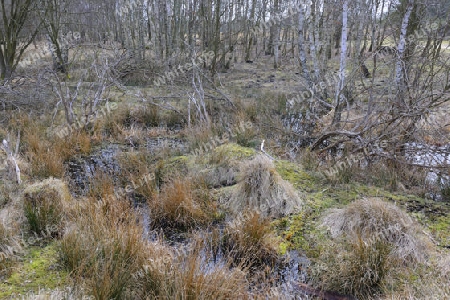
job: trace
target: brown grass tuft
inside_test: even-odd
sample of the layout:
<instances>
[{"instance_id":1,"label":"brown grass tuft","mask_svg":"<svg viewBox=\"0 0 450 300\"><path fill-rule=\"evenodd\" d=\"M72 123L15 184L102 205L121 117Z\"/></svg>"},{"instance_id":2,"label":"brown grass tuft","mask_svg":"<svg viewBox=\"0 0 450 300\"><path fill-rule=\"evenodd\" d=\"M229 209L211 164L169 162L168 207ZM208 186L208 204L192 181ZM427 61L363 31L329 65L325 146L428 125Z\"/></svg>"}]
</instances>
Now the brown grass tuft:
<instances>
[{"instance_id":1,"label":"brown grass tuft","mask_svg":"<svg viewBox=\"0 0 450 300\"><path fill-rule=\"evenodd\" d=\"M277 259L276 242L275 238L271 231L269 219L256 212L247 212L227 225L222 243L223 250L226 256L232 259L233 265L243 267L255 271L265 266L273 267Z\"/></svg>"},{"instance_id":2,"label":"brown grass tuft","mask_svg":"<svg viewBox=\"0 0 450 300\"><path fill-rule=\"evenodd\" d=\"M68 206L68 204L71 198L67 185L65 183L58 179L49 178L41 182L36 183L29 186L25 189L23 198L24 214L28 222L28 225L31 232L42 236L51 237L61 236L64 226L64 211Z\"/></svg>"},{"instance_id":3,"label":"brown grass tuft","mask_svg":"<svg viewBox=\"0 0 450 300\"><path fill-rule=\"evenodd\" d=\"M100 171L99 171L94 174L93 178L91 178L89 185L89 187L88 196L97 199L101 199L104 197L111 196L109 195L114 195L115 189L114 181L112 177L107 174Z\"/></svg>"},{"instance_id":4,"label":"brown grass tuft","mask_svg":"<svg viewBox=\"0 0 450 300\"><path fill-rule=\"evenodd\" d=\"M156 190L156 186L154 170L150 169L151 161L152 157L146 152L128 152L122 154L119 158L119 162L121 170L121 178L123 186L131 186L137 194L145 199L149 199L155 197Z\"/></svg>"},{"instance_id":5,"label":"brown grass tuft","mask_svg":"<svg viewBox=\"0 0 450 300\"><path fill-rule=\"evenodd\" d=\"M240 212L246 209L252 210L257 209L264 214L268 215L277 216L287 215L298 211L301 206L301 201L292 185L288 182L282 179L276 170L274 165L270 159L262 155L259 155L249 162L245 162L240 166L241 171L236 189L231 197L230 204L233 211Z\"/></svg>"},{"instance_id":6,"label":"brown grass tuft","mask_svg":"<svg viewBox=\"0 0 450 300\"><path fill-rule=\"evenodd\" d=\"M247 286L244 273L238 269L229 270L229 266L219 266L211 268L206 265L201 245L190 251L176 251L159 240L150 243L144 238L143 227L130 203L113 197L106 197L99 201L91 198L86 200L78 206L78 212L74 222L61 241L61 262L73 276L79 284L85 283L93 296L97 299L235 299L245 296Z\"/></svg>"},{"instance_id":7,"label":"brown grass tuft","mask_svg":"<svg viewBox=\"0 0 450 300\"><path fill-rule=\"evenodd\" d=\"M143 239L143 227L141 222L137 222L137 217L128 201L119 200L113 197L106 197L99 201L91 198L78 207L78 212L75 217L75 221L63 238L60 245L61 262L73 275L80 283L86 283L94 297L101 299L122 298L130 292L134 284L133 276L143 264L147 253Z\"/></svg>"},{"instance_id":8,"label":"brown grass tuft","mask_svg":"<svg viewBox=\"0 0 450 300\"><path fill-rule=\"evenodd\" d=\"M209 192L204 184L195 181L191 178L178 178L173 179L168 183L163 186L161 192L155 198L148 201L148 204L153 223L153 227L159 227L177 230L185 231L199 226L203 226L213 221L216 211L216 207Z\"/></svg>"},{"instance_id":9,"label":"brown grass tuft","mask_svg":"<svg viewBox=\"0 0 450 300\"><path fill-rule=\"evenodd\" d=\"M238 268L232 268L228 265L222 266L219 265L213 266L208 265L209 257L203 253L203 242L198 242L188 251L176 255L172 253L170 256L157 255L139 274L139 281L142 285L143 296L153 299L247 299L247 282L245 276L245 272Z\"/></svg>"},{"instance_id":10,"label":"brown grass tuft","mask_svg":"<svg viewBox=\"0 0 450 300\"><path fill-rule=\"evenodd\" d=\"M314 268L314 280L321 288L347 294L351 294L359 298L369 298L373 296L380 295L384 292L384 288L389 280L394 280L418 264L425 263L428 256L428 246L417 224L408 215L395 205L375 198L354 201L344 209L334 209L323 218L323 225L329 228L332 239L327 241L322 241L319 247L322 251Z\"/></svg>"},{"instance_id":11,"label":"brown grass tuft","mask_svg":"<svg viewBox=\"0 0 450 300\"><path fill-rule=\"evenodd\" d=\"M45 136L37 133L36 129L31 127L24 130L23 140L26 150L26 155L31 166L32 175L41 178L52 177L56 177L60 178L64 176L65 169L64 166L64 162L68 161L71 157L77 154L87 154L91 152L91 139L88 133L83 130L71 133L63 139L56 137L49 139Z\"/></svg>"}]
</instances>

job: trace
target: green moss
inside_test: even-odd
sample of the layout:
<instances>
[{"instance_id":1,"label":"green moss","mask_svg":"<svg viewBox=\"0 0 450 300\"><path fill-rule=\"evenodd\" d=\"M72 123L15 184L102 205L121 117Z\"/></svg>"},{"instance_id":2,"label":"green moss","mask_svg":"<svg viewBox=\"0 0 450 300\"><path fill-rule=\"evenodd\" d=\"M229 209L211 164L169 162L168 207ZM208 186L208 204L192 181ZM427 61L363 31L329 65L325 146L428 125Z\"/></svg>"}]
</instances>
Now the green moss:
<instances>
[{"instance_id":1,"label":"green moss","mask_svg":"<svg viewBox=\"0 0 450 300\"><path fill-rule=\"evenodd\" d=\"M316 247L317 242L327 237L325 231L318 227L318 222L325 211L331 208L340 208L358 199L366 197L381 197L398 205L407 211L431 232L435 240L442 246L448 246L450 242L450 203L436 202L411 195L399 193L392 193L376 187L354 183L334 185L324 184L320 181L314 181L314 177L301 170L296 165L282 161L277 163L277 169L284 179L288 180L299 188L310 187L310 192L304 194L304 210L299 214L291 216L285 220L277 222L277 233L283 240L283 251L293 249L302 250L310 257L316 257L322 251Z\"/></svg>"},{"instance_id":2,"label":"green moss","mask_svg":"<svg viewBox=\"0 0 450 300\"><path fill-rule=\"evenodd\" d=\"M38 293L39 290L46 289L54 289L58 288L63 289L68 283L68 273L60 269L57 262L58 256L56 242L54 242L44 247L30 247L23 259L23 263L18 265L9 278L0 283L0 298L4 298L13 296L15 297L31 293Z\"/></svg>"},{"instance_id":3,"label":"green moss","mask_svg":"<svg viewBox=\"0 0 450 300\"><path fill-rule=\"evenodd\" d=\"M440 246L446 247L450 247L450 217L448 214L445 216L441 216L427 222L428 227L429 229Z\"/></svg>"},{"instance_id":4,"label":"green moss","mask_svg":"<svg viewBox=\"0 0 450 300\"><path fill-rule=\"evenodd\" d=\"M279 245L279 249L278 250L279 254L283 255L287 253L289 246L289 244L285 242L281 242Z\"/></svg>"},{"instance_id":5,"label":"green moss","mask_svg":"<svg viewBox=\"0 0 450 300\"><path fill-rule=\"evenodd\" d=\"M186 174L188 170L188 167L191 163L187 156L175 156L164 160L160 160L157 164L155 170L155 181L158 186L161 186L161 184L171 178L176 174Z\"/></svg>"},{"instance_id":6,"label":"green moss","mask_svg":"<svg viewBox=\"0 0 450 300\"><path fill-rule=\"evenodd\" d=\"M312 192L316 191L320 188L319 186L320 180L317 178L315 178L308 173L303 170L296 164L284 160L275 161L276 170L284 180L289 181L294 187L303 190L301 191Z\"/></svg>"},{"instance_id":7,"label":"green moss","mask_svg":"<svg viewBox=\"0 0 450 300\"><path fill-rule=\"evenodd\" d=\"M213 160L215 159L220 161L223 159L228 160L226 161L234 160L251 159L257 152L252 148L244 147L234 143L227 143L216 148L212 151L211 158Z\"/></svg>"}]
</instances>

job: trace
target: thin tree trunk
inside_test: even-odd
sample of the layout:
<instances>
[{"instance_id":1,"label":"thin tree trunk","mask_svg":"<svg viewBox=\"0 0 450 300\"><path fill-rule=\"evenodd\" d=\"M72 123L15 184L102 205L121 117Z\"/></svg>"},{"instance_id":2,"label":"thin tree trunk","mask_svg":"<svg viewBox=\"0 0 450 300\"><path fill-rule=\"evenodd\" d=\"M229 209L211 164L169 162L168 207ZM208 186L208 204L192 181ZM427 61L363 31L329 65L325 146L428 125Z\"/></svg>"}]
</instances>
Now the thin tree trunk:
<instances>
[{"instance_id":1,"label":"thin tree trunk","mask_svg":"<svg viewBox=\"0 0 450 300\"><path fill-rule=\"evenodd\" d=\"M310 45L310 52L311 58L313 62L314 68L314 79L313 81L317 82L320 78L320 68L319 63L317 57L317 50L316 43L318 43L318 37L317 30L319 29L318 26L316 12L317 14L316 7L317 9L316 2L315 0L311 2L311 16L309 37Z\"/></svg>"},{"instance_id":2,"label":"thin tree trunk","mask_svg":"<svg viewBox=\"0 0 450 300\"><path fill-rule=\"evenodd\" d=\"M211 66L211 74L213 81L215 75L217 71L218 58L219 54L220 40L220 6L221 2L220 0L216 0L215 11L215 28L214 37L215 35L214 44L214 55Z\"/></svg>"},{"instance_id":3,"label":"thin tree trunk","mask_svg":"<svg viewBox=\"0 0 450 300\"><path fill-rule=\"evenodd\" d=\"M408 3L405 14L402 21L400 33L400 37L399 42L397 48L397 55L395 67L395 81L397 89L397 104L399 108L403 107L407 103L404 101L406 84L405 71L406 69L404 59L404 54L407 46L406 41L407 32L409 21L413 8L414 0L408 0Z\"/></svg>"},{"instance_id":4,"label":"thin tree trunk","mask_svg":"<svg viewBox=\"0 0 450 300\"><path fill-rule=\"evenodd\" d=\"M340 60L339 79L338 85L336 90L335 101L335 110L333 120L333 124L338 126L341 119L341 114L343 107L342 103L345 99L343 94L345 83L345 76L347 45L347 34L348 12L348 0L343 0L342 21L341 46Z\"/></svg>"},{"instance_id":5,"label":"thin tree trunk","mask_svg":"<svg viewBox=\"0 0 450 300\"><path fill-rule=\"evenodd\" d=\"M280 31L279 33L280 28L280 24L277 23L279 22L275 22L274 26L273 24L274 32L274 69L278 69L279 67L279 39ZM274 3L274 15L277 15L279 11L279 1L281 0L275 0Z\"/></svg>"},{"instance_id":6,"label":"thin tree trunk","mask_svg":"<svg viewBox=\"0 0 450 300\"><path fill-rule=\"evenodd\" d=\"M302 4L300 2L299 7L299 14L298 19L299 23L298 28L298 40L299 58L300 64L305 80L307 80L309 86L310 84L311 86L311 80L308 67L307 64L305 48L304 29L304 20L305 22L304 13L304 9Z\"/></svg>"}]
</instances>

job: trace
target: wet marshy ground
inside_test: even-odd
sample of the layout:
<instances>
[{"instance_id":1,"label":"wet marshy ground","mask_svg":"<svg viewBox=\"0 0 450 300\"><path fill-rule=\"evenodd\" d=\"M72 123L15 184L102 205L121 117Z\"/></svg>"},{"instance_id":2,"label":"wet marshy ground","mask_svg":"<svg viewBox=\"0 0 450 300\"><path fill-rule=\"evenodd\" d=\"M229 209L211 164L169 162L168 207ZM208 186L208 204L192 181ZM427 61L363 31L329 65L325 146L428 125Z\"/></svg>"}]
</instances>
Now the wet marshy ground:
<instances>
[{"instance_id":1,"label":"wet marshy ground","mask_svg":"<svg viewBox=\"0 0 450 300\"><path fill-rule=\"evenodd\" d=\"M153 241L162 240L173 249L173 252L182 258L187 256L187 252L194 251L195 245L200 239L203 244L199 253L202 264L202 271L206 273L210 272L217 267L230 266L230 256L234 250L227 249L222 243L225 237L224 229L227 222L232 221L229 216L214 222L205 228L194 233L168 231L164 228L154 228L148 206L141 198L133 198L134 193L128 193L126 197L131 197L135 204L136 212L139 216L144 227L144 238ZM98 171L113 179L114 184L120 185L119 179L121 171L119 160L119 156L128 151L129 147L116 144L108 144L87 156L75 158L68 162L66 175L69 179L71 192L76 197L81 197L88 194L91 185ZM260 266L252 266L256 269L266 269L263 283L256 283L251 285L252 292L258 293L260 284L264 285L268 283L278 295L290 295L288 299L304 299L304 294L296 284L307 282L307 270L310 262L307 258L296 251L289 251L284 255L277 254L274 260ZM157 151L164 147L180 153L186 152L187 146L178 139L150 139L145 147L150 154ZM212 238L212 232L219 236Z\"/></svg>"}]
</instances>

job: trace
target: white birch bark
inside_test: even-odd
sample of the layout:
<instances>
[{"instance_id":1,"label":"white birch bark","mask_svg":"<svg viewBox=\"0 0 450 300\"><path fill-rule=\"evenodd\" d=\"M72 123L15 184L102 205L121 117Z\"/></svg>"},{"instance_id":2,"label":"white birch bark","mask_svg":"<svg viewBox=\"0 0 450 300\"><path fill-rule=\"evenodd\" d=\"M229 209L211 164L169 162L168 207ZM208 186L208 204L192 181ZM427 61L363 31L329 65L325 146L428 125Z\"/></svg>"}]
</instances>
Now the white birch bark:
<instances>
[{"instance_id":1,"label":"white birch bark","mask_svg":"<svg viewBox=\"0 0 450 300\"><path fill-rule=\"evenodd\" d=\"M306 62L305 41L303 32L304 30L304 9L302 4L300 2L299 7L299 14L298 19L299 23L298 28L298 40L299 58L304 77L308 82L309 85L311 81L309 71Z\"/></svg>"},{"instance_id":2,"label":"white birch bark","mask_svg":"<svg viewBox=\"0 0 450 300\"><path fill-rule=\"evenodd\" d=\"M399 42L397 48L397 55L395 67L395 81L398 92L398 100L399 104L403 102L405 103L403 100L405 84L405 68L403 58L406 47L406 40L407 30L411 13L413 9L414 0L409 0L408 3L405 14L402 21L400 33L400 37Z\"/></svg>"},{"instance_id":3,"label":"white birch bark","mask_svg":"<svg viewBox=\"0 0 450 300\"><path fill-rule=\"evenodd\" d=\"M343 92L345 84L345 70L346 66L347 44L347 35L348 13L348 0L344 0L343 3L342 29L341 40L340 66L339 71L339 79L336 91L335 100L335 110L334 114L333 123L334 125L340 121L341 111L342 92Z\"/></svg>"},{"instance_id":4,"label":"white birch bark","mask_svg":"<svg viewBox=\"0 0 450 300\"><path fill-rule=\"evenodd\" d=\"M311 19L309 23L310 23L310 35L309 33L310 48L311 58L313 62L314 68L315 80L319 80L320 78L320 71L319 62L318 62L316 49L317 49L316 45L319 41L318 40L318 35L317 31L319 30L318 25L317 18L316 13L317 15L317 10L316 1L312 1L311 8L311 16L310 14Z\"/></svg>"}]
</instances>

